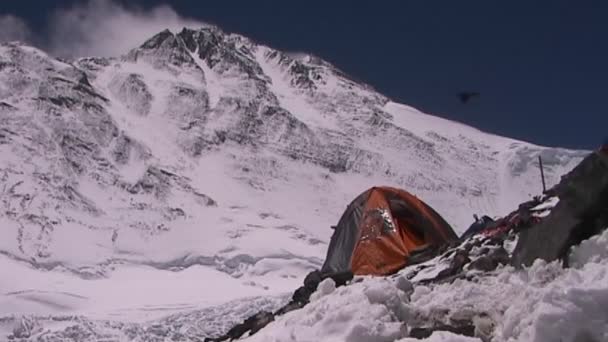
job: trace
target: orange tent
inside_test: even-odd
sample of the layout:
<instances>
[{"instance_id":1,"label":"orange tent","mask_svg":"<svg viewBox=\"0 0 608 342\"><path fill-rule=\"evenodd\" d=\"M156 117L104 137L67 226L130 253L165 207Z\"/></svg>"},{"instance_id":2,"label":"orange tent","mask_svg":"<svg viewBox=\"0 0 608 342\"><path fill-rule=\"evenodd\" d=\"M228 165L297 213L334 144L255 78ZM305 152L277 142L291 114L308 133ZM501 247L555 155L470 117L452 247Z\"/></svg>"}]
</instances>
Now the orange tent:
<instances>
[{"instance_id":1,"label":"orange tent","mask_svg":"<svg viewBox=\"0 0 608 342\"><path fill-rule=\"evenodd\" d=\"M340 219L331 239L326 259L321 271L329 273L350 272L357 275L385 275L393 273L405 266L409 255L413 251L431 245L440 245L459 238L446 221L428 205L413 195L403 190L389 187L374 187L364 192L351 202Z\"/></svg>"}]
</instances>

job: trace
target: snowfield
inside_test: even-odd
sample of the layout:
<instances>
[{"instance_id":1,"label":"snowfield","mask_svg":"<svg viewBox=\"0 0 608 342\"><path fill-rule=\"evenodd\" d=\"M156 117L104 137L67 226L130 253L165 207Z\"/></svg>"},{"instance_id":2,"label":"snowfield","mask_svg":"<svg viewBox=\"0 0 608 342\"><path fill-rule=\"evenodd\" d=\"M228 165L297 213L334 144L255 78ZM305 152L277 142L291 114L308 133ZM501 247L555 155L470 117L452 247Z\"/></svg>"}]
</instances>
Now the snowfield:
<instances>
[{"instance_id":1,"label":"snowfield","mask_svg":"<svg viewBox=\"0 0 608 342\"><path fill-rule=\"evenodd\" d=\"M411 192L435 208L460 234L470 225L474 213L500 217L541 191L536 158L542 156L548 187L555 184L589 152L539 146L490 134L398 104L367 85L357 83L331 64L309 55L290 55L209 25L197 30L163 31L123 56L60 61L37 49L17 42L0 44L0 341L11 337L45 341L126 341L175 340L196 341L223 331L259 308L279 308L308 272L322 266L332 229L350 200L374 185L396 186ZM590 277L588 270L605 263L604 242L599 240L580 248L577 269L562 271L551 265L538 265L523 273L508 269L477 283L459 284L469 295L461 299L453 287L417 287L413 295L402 290L406 280L368 279L348 287L335 289L325 283L313 304L274 323L252 339L318 340L321 332L327 340L392 340L404 337L408 315L435 315L435 308L452 301L466 312L468 304L488 308L503 340L520 336L549 336L553 331L531 333L540 323L504 324L519 317L505 306L514 298L538 298L539 320L550 311L571 313L581 304L548 295L554 291L535 282L542 274L556 274L549 284L586 291L606 280L600 273ZM439 332L431 338L439 340L470 340ZM359 313L330 307L361 308ZM429 269L412 280L433 274ZM561 308L544 310L548 302Z\"/></svg>"},{"instance_id":2,"label":"snowfield","mask_svg":"<svg viewBox=\"0 0 608 342\"><path fill-rule=\"evenodd\" d=\"M334 281L328 278L322 282L306 307L281 316L253 336L245 337L243 341L341 341L356 342L379 341L468 341L522 341L539 342L562 341L607 341L608 335L608 228L600 235L592 237L573 249L569 260L575 267L565 269L557 262L548 263L539 260L527 269L517 270L509 266L501 266L490 274L480 275L471 281L458 279L450 284L423 285L409 279L411 266L391 277L356 277L352 284L336 288ZM245 318L261 310L273 311L287 302L288 296L250 297L203 309L192 309L197 303L179 308L181 313L167 314L171 307L158 307L166 317L131 323L113 320L95 320L81 316L23 316L5 317L0 322L0 331L7 335L29 337L33 340L56 341L74 340L81 341L199 341L208 336L218 336ZM445 331L436 331L424 339L407 337L412 326L439 322L447 324L466 320L474 321L475 337L468 337ZM70 302L61 298L60 303L65 304ZM434 259L430 263L440 266ZM177 294L164 294L166 298ZM155 311L151 305L148 310Z\"/></svg>"}]
</instances>

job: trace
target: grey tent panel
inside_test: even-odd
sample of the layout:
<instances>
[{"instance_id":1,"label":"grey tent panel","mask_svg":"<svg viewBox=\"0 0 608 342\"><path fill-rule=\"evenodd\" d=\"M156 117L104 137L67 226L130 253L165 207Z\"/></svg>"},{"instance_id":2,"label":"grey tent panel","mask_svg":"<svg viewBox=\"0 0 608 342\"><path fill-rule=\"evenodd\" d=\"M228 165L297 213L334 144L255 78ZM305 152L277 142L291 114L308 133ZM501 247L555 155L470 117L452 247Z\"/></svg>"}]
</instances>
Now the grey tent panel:
<instances>
[{"instance_id":1,"label":"grey tent panel","mask_svg":"<svg viewBox=\"0 0 608 342\"><path fill-rule=\"evenodd\" d=\"M355 245L359 237L359 224L363 211L365 203L369 195L370 191L366 191L357 197L349 206L340 219L338 225L336 226L329 245L325 262L321 270L322 273L337 273L350 271L351 267L351 260Z\"/></svg>"}]
</instances>

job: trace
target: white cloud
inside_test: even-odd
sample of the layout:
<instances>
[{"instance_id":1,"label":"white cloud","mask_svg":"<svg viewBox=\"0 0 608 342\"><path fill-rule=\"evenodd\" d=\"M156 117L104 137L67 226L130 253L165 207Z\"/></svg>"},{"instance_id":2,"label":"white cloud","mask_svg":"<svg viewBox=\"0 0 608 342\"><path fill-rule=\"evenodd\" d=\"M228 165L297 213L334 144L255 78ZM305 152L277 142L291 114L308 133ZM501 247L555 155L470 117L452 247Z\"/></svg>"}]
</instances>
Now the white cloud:
<instances>
[{"instance_id":1,"label":"white cloud","mask_svg":"<svg viewBox=\"0 0 608 342\"><path fill-rule=\"evenodd\" d=\"M184 27L198 28L206 24L197 21L184 18L179 15L169 6L163 5L151 9L129 8L109 0L89 0L88 2L66 9L57 10L51 15L48 33L48 49L54 54L60 56L114 56L122 54L139 45L155 34L167 28L173 30L180 30Z\"/></svg>"},{"instance_id":2,"label":"white cloud","mask_svg":"<svg viewBox=\"0 0 608 342\"><path fill-rule=\"evenodd\" d=\"M140 45L149 38L167 28L173 31L180 31L183 27L198 28L205 26L202 22L182 17L178 14L168 5L163 5L148 9L133 7L127 7L111 0L89 0L67 8L58 9L49 14L48 27L43 27L38 35L33 34L25 21L13 15L0 15L0 42L18 40L30 43L36 42L39 47L56 56L65 57L106 56L119 56Z\"/></svg>"},{"instance_id":3,"label":"white cloud","mask_svg":"<svg viewBox=\"0 0 608 342\"><path fill-rule=\"evenodd\" d=\"M24 42L29 41L32 35L31 31L26 23L21 19L12 15L0 15L0 42L15 41L20 41Z\"/></svg>"}]
</instances>

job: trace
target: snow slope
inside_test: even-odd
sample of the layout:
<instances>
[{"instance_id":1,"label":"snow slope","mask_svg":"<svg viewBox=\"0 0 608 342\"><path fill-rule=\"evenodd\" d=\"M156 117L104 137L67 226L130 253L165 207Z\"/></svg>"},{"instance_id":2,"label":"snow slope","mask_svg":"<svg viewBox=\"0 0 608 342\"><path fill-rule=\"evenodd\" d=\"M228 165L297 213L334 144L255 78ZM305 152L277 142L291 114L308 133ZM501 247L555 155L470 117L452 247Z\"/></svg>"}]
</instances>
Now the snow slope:
<instances>
[{"instance_id":1,"label":"snow slope","mask_svg":"<svg viewBox=\"0 0 608 342\"><path fill-rule=\"evenodd\" d=\"M274 295L292 291L308 271L322 265L331 229L350 200L372 185L391 185L407 189L433 206L460 232L465 230L474 212L499 216L540 191L536 158L542 155L549 186L580 161L586 152L543 147L488 134L458 123L440 119L394 102L365 84L359 84L328 63L309 55L292 56L211 26L197 30L163 31L122 57L111 58L86 57L75 61L60 61L35 48L18 43L0 44L0 264L0 318L14 314L76 314L121 320L150 317L150 306L157 312L195 306L203 307L243 296Z\"/></svg>"},{"instance_id":2,"label":"snow slope","mask_svg":"<svg viewBox=\"0 0 608 342\"><path fill-rule=\"evenodd\" d=\"M374 341L420 341L415 338L406 337L411 326L425 322L446 322L473 319L478 337L472 338L445 332L434 332L426 341L482 341L483 337L496 341L527 341L532 342L571 341L608 341L608 259L605 252L608 248L608 229L601 235L593 237L574 249L571 257L578 267L565 269L557 262L547 263L539 259L528 269L518 270L505 266L500 267L493 275L481 277L476 281L458 280L448 284L428 285L413 285L406 277L407 268L400 276L388 278L363 277L360 282L336 289L332 279L325 279L311 298L311 303L302 309L289 312L245 341L347 341L351 342Z\"/></svg>"}]
</instances>

